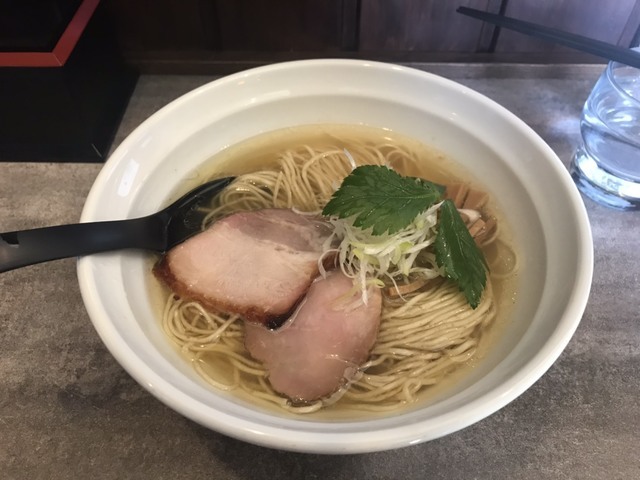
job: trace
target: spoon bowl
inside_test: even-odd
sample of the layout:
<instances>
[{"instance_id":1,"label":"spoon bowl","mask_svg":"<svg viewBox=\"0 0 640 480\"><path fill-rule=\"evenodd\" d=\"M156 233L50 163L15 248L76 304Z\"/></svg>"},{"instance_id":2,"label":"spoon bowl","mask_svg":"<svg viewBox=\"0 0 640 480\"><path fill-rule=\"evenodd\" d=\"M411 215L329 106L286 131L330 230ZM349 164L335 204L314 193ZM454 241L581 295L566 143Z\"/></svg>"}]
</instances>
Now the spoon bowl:
<instances>
[{"instance_id":1,"label":"spoon bowl","mask_svg":"<svg viewBox=\"0 0 640 480\"><path fill-rule=\"evenodd\" d=\"M58 259L129 248L165 252L201 230L205 214L199 207L212 199L235 178L225 177L204 184L192 190L161 211L144 217L122 220L61 225L28 230L0 233L0 273L30 265Z\"/></svg>"}]
</instances>

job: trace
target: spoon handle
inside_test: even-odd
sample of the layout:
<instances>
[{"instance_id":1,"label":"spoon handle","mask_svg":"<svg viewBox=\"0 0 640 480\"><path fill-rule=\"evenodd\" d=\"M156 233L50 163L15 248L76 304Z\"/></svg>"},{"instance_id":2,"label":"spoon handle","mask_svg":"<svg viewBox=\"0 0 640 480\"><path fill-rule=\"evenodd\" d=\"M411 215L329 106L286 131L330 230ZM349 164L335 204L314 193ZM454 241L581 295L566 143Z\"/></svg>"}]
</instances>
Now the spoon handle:
<instances>
[{"instance_id":1,"label":"spoon handle","mask_svg":"<svg viewBox=\"0 0 640 480\"><path fill-rule=\"evenodd\" d=\"M126 248L139 248L160 251L164 248L164 223L162 219L152 215L147 217L126 220L71 224L20 231L0 233L0 273L26 266L48 261Z\"/></svg>"}]
</instances>

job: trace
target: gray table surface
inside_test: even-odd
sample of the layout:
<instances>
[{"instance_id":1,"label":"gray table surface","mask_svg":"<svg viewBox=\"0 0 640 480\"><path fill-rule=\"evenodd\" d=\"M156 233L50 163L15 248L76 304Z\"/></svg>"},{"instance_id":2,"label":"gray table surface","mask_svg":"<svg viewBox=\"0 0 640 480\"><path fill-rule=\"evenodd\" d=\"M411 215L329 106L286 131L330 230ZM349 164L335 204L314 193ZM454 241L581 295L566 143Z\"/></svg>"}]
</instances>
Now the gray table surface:
<instances>
[{"instance_id":1,"label":"gray table surface","mask_svg":"<svg viewBox=\"0 0 640 480\"><path fill-rule=\"evenodd\" d=\"M327 456L282 452L247 444L205 429L164 406L128 376L101 343L83 307L77 283L74 260L63 260L0 274L0 479L187 479L210 478L228 479L265 478L399 479L404 478L479 479L640 479L640 214L613 211L585 200L593 231L595 254L595 270L591 296L580 326L563 354L547 373L517 400L479 423L438 440L393 451L347 456ZM544 138L567 166L579 137L580 108L603 66L463 65L432 65L419 66L477 89L516 113ZM77 221L84 201L100 166L95 164L0 163L0 232ZM177 96L212 79L204 76L141 76L117 135L116 144L147 116Z\"/></svg>"}]
</instances>

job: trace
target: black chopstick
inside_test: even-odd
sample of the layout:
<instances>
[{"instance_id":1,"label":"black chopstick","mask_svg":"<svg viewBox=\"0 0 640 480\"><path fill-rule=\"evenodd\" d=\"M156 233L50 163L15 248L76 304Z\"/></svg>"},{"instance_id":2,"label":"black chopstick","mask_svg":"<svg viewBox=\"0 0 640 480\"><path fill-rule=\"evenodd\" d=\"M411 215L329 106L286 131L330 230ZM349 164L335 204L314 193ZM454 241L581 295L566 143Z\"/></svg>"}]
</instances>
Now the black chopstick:
<instances>
[{"instance_id":1,"label":"black chopstick","mask_svg":"<svg viewBox=\"0 0 640 480\"><path fill-rule=\"evenodd\" d=\"M640 69L640 53L630 49L621 47L597 40L529 22L466 7L459 7L456 12L528 35L560 44L610 60L616 61Z\"/></svg>"}]
</instances>

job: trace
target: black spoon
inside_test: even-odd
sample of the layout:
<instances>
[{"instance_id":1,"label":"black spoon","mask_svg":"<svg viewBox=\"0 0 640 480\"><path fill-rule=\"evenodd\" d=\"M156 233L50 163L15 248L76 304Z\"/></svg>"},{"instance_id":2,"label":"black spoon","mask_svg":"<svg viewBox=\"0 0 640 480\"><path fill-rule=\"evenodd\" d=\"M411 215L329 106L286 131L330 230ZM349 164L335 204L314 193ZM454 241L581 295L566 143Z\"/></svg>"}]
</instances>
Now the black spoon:
<instances>
[{"instance_id":1,"label":"black spoon","mask_svg":"<svg viewBox=\"0 0 640 480\"><path fill-rule=\"evenodd\" d=\"M210 200L232 181L235 177L226 177L202 185L194 189L160 212L144 217L124 220L84 223L55 226L29 230L0 233L0 273L26 266L58 259L129 248L165 252L200 231L206 212L198 207Z\"/></svg>"}]
</instances>

